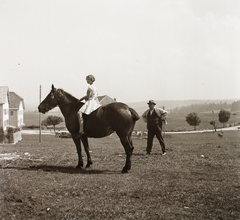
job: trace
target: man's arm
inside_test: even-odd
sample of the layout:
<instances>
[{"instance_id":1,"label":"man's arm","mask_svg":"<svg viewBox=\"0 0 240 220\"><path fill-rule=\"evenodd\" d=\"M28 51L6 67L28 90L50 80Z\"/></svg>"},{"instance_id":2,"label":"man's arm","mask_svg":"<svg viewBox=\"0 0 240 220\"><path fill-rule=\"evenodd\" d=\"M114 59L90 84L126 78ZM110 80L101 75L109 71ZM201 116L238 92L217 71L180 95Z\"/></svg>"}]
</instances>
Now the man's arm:
<instances>
[{"instance_id":1,"label":"man's arm","mask_svg":"<svg viewBox=\"0 0 240 220\"><path fill-rule=\"evenodd\" d=\"M168 114L169 113L165 110L160 108L156 108L157 111L156 111L158 115L161 119L161 120L165 121Z\"/></svg>"},{"instance_id":2,"label":"man's arm","mask_svg":"<svg viewBox=\"0 0 240 220\"><path fill-rule=\"evenodd\" d=\"M144 112L142 116L142 118L145 123L147 123L147 114L149 110L148 110Z\"/></svg>"}]
</instances>

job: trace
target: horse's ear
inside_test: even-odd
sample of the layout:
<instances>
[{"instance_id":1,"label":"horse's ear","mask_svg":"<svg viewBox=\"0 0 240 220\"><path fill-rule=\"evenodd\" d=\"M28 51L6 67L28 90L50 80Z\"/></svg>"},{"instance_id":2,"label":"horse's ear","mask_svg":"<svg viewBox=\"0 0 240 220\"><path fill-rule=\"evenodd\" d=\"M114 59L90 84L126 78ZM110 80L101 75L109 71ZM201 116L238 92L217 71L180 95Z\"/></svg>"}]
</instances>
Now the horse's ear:
<instances>
[{"instance_id":1,"label":"horse's ear","mask_svg":"<svg viewBox=\"0 0 240 220\"><path fill-rule=\"evenodd\" d=\"M54 85L52 83L52 90L54 90Z\"/></svg>"}]
</instances>

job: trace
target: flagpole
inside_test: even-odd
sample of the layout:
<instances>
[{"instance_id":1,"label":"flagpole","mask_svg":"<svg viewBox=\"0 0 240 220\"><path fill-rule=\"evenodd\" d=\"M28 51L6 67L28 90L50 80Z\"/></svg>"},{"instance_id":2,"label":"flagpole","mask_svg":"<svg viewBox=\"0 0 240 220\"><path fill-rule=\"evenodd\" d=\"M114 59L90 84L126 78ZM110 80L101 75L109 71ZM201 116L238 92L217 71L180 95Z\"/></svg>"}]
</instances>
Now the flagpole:
<instances>
[{"instance_id":1,"label":"flagpole","mask_svg":"<svg viewBox=\"0 0 240 220\"><path fill-rule=\"evenodd\" d=\"M163 136L165 139L165 122L166 124L165 120L164 123L162 121L163 132ZM163 110L165 110L165 107L163 105Z\"/></svg>"},{"instance_id":2,"label":"flagpole","mask_svg":"<svg viewBox=\"0 0 240 220\"><path fill-rule=\"evenodd\" d=\"M39 141L41 144L42 140L41 127L41 114L39 111ZM39 95L39 105L41 102L41 86L40 84Z\"/></svg>"}]
</instances>

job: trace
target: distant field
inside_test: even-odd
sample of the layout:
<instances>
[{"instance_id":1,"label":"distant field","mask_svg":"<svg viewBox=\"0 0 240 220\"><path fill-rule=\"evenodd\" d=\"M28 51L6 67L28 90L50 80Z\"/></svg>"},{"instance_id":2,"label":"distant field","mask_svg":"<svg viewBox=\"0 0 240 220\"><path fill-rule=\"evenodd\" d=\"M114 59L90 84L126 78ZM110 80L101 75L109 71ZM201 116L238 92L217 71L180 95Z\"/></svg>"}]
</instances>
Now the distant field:
<instances>
[{"instance_id":1,"label":"distant field","mask_svg":"<svg viewBox=\"0 0 240 220\"><path fill-rule=\"evenodd\" d=\"M167 124L165 127L165 131L179 131L192 130L195 129L186 122L186 115L180 114L169 114L167 120ZM201 120L201 123L198 127L197 125L197 130L201 130L210 129L214 128L210 125L210 121L214 119L216 121L217 121L219 129L220 128L222 128L222 124L218 121L218 114L215 114L213 117L212 113L198 113L198 117L199 116ZM238 113L235 115L231 114L231 116L228 123L226 124L230 124L232 125L235 123L240 123L240 113ZM141 118L136 124L135 129L138 130L146 130L146 125Z\"/></svg>"},{"instance_id":2,"label":"distant field","mask_svg":"<svg viewBox=\"0 0 240 220\"><path fill-rule=\"evenodd\" d=\"M26 125L27 126L35 125L39 125L39 113L37 112L24 112L24 122ZM60 116L64 118L61 113L62 112L49 112L45 114L41 114L40 117L41 115L41 121L42 121L47 118L47 117L51 115ZM65 126L65 123L64 122L59 125L61 126Z\"/></svg>"},{"instance_id":3,"label":"distant field","mask_svg":"<svg viewBox=\"0 0 240 220\"><path fill-rule=\"evenodd\" d=\"M168 118L167 119L168 124L165 126L165 130L168 131L178 131L193 130L193 127L188 125L186 121L186 115L180 114L169 114ZM212 115L214 114L207 112L209 113L198 113L199 116L201 120L201 124L197 127L197 130L213 129L212 128L211 124L210 126L210 121L214 119L214 120L218 122L218 124L218 127L221 128L223 124L219 123L218 120L218 114ZM24 115L24 119L26 126L37 125L39 125L39 113L37 112L25 112ZM235 123L240 123L240 113L236 113L236 115L231 114L230 121L226 124L230 124L232 125ZM136 124L135 129L138 130L142 130L140 131L146 130L146 125L141 118ZM62 116L61 112L50 112L46 114L41 114L41 121L48 117L48 116L53 115ZM65 126L64 122L59 125L60 127Z\"/></svg>"}]
</instances>

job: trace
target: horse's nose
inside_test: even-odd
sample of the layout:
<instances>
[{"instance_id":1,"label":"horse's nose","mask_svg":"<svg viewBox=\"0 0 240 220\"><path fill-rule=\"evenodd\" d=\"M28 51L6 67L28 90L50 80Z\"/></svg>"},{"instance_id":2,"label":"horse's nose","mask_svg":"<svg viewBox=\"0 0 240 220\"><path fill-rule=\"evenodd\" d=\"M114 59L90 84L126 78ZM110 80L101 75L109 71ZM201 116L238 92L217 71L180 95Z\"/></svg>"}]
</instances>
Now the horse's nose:
<instances>
[{"instance_id":1,"label":"horse's nose","mask_svg":"<svg viewBox=\"0 0 240 220\"><path fill-rule=\"evenodd\" d=\"M39 104L38 109L39 110L37 111L42 112L42 110Z\"/></svg>"}]
</instances>

